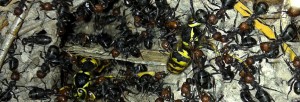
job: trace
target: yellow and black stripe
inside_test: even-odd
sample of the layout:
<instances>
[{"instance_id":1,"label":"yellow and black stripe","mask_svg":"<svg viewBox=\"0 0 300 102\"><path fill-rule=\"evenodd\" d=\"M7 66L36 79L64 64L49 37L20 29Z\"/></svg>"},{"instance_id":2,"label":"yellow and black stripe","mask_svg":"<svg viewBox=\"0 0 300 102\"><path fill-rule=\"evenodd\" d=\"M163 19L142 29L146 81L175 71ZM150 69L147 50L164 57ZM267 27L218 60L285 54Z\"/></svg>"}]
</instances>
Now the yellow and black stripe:
<instances>
[{"instance_id":1,"label":"yellow and black stripe","mask_svg":"<svg viewBox=\"0 0 300 102\"><path fill-rule=\"evenodd\" d=\"M177 43L177 49L175 50L171 53L167 63L167 70L172 73L174 74L178 74L182 72L190 65L191 61L190 53L189 51L182 48L181 47L180 43L181 43L180 41L178 45Z\"/></svg>"}]
</instances>

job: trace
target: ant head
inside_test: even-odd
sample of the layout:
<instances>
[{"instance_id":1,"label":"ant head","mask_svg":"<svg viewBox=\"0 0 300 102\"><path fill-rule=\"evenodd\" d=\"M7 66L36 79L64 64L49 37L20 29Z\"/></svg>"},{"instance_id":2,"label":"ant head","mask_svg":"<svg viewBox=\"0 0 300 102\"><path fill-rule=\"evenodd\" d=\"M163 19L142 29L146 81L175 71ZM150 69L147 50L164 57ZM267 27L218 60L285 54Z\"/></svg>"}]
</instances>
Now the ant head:
<instances>
[{"instance_id":1,"label":"ant head","mask_svg":"<svg viewBox=\"0 0 300 102\"><path fill-rule=\"evenodd\" d=\"M234 61L233 57L228 54L224 54L223 57L224 62L227 64L233 63L233 59Z\"/></svg>"},{"instance_id":2,"label":"ant head","mask_svg":"<svg viewBox=\"0 0 300 102\"><path fill-rule=\"evenodd\" d=\"M155 77L158 81L159 80L167 76L168 74L163 71L161 72L157 72L155 73Z\"/></svg>"},{"instance_id":3,"label":"ant head","mask_svg":"<svg viewBox=\"0 0 300 102\"><path fill-rule=\"evenodd\" d=\"M218 23L218 19L220 15L219 13L219 15L211 14L208 16L208 23L212 24L213 25L217 24Z\"/></svg>"},{"instance_id":4,"label":"ant head","mask_svg":"<svg viewBox=\"0 0 300 102\"><path fill-rule=\"evenodd\" d=\"M254 64L255 62L255 61L252 56L248 57L247 57L245 61L245 63L249 66Z\"/></svg>"},{"instance_id":5,"label":"ant head","mask_svg":"<svg viewBox=\"0 0 300 102\"><path fill-rule=\"evenodd\" d=\"M244 82L249 84L253 83L255 79L253 75L254 74L249 73L251 72L246 72L243 77L244 81Z\"/></svg>"},{"instance_id":6,"label":"ant head","mask_svg":"<svg viewBox=\"0 0 300 102\"><path fill-rule=\"evenodd\" d=\"M222 35L220 32L217 32L213 34L212 37L213 39L217 41L221 41Z\"/></svg>"},{"instance_id":7,"label":"ant head","mask_svg":"<svg viewBox=\"0 0 300 102\"><path fill-rule=\"evenodd\" d=\"M13 14L17 16L21 15L23 13L23 9L19 7L17 7L14 9L14 13Z\"/></svg>"},{"instance_id":8,"label":"ant head","mask_svg":"<svg viewBox=\"0 0 300 102\"><path fill-rule=\"evenodd\" d=\"M113 49L112 49L111 53L113 58L115 58L119 56L120 54L120 52L115 48Z\"/></svg>"},{"instance_id":9,"label":"ant head","mask_svg":"<svg viewBox=\"0 0 300 102\"><path fill-rule=\"evenodd\" d=\"M94 10L97 14L98 13L104 12L102 11L106 8L105 5L98 3L100 4L95 4L94 6Z\"/></svg>"},{"instance_id":10,"label":"ant head","mask_svg":"<svg viewBox=\"0 0 300 102\"><path fill-rule=\"evenodd\" d=\"M243 32L246 32L251 30L251 25L250 25L246 22L242 22L239 26L239 30Z\"/></svg>"},{"instance_id":11,"label":"ant head","mask_svg":"<svg viewBox=\"0 0 300 102\"><path fill-rule=\"evenodd\" d=\"M112 12L112 15L117 16L119 16L121 14L120 7L120 6L116 7L115 7Z\"/></svg>"},{"instance_id":12,"label":"ant head","mask_svg":"<svg viewBox=\"0 0 300 102\"><path fill-rule=\"evenodd\" d=\"M197 59L201 57L205 56L202 50L198 49L195 49L193 52L193 53L196 58Z\"/></svg>"},{"instance_id":13,"label":"ant head","mask_svg":"<svg viewBox=\"0 0 300 102\"><path fill-rule=\"evenodd\" d=\"M290 7L287 12L288 16L292 17L296 17L300 15L300 8L294 7Z\"/></svg>"},{"instance_id":14,"label":"ant head","mask_svg":"<svg viewBox=\"0 0 300 102\"><path fill-rule=\"evenodd\" d=\"M38 70L36 73L37 77L41 79L42 79L48 74L42 71L43 70Z\"/></svg>"},{"instance_id":15,"label":"ant head","mask_svg":"<svg viewBox=\"0 0 300 102\"><path fill-rule=\"evenodd\" d=\"M270 42L264 42L260 43L260 49L265 52L267 52L271 51L271 49Z\"/></svg>"},{"instance_id":16,"label":"ant head","mask_svg":"<svg viewBox=\"0 0 300 102\"><path fill-rule=\"evenodd\" d=\"M207 92L201 92L201 94L199 94L200 98L202 102L209 102L213 99L212 98Z\"/></svg>"},{"instance_id":17,"label":"ant head","mask_svg":"<svg viewBox=\"0 0 300 102\"><path fill-rule=\"evenodd\" d=\"M181 87L181 95L184 97L189 97L190 96L191 88L190 84L186 82L184 82Z\"/></svg>"},{"instance_id":18,"label":"ant head","mask_svg":"<svg viewBox=\"0 0 300 102\"><path fill-rule=\"evenodd\" d=\"M170 28L171 29L176 29L180 27L181 25L179 24L181 23L175 20L170 20L172 21L167 21L166 23L166 27Z\"/></svg>"},{"instance_id":19,"label":"ant head","mask_svg":"<svg viewBox=\"0 0 300 102\"><path fill-rule=\"evenodd\" d=\"M48 11L53 10L53 6L50 2L47 2L40 4L41 10L43 10Z\"/></svg>"},{"instance_id":20,"label":"ant head","mask_svg":"<svg viewBox=\"0 0 300 102\"><path fill-rule=\"evenodd\" d=\"M299 68L300 68L300 57L298 55L297 58L296 56L292 62L294 67Z\"/></svg>"},{"instance_id":21,"label":"ant head","mask_svg":"<svg viewBox=\"0 0 300 102\"><path fill-rule=\"evenodd\" d=\"M258 15L264 14L268 12L269 7L267 3L265 2L260 2L258 3L253 5L253 9L255 14Z\"/></svg>"},{"instance_id":22,"label":"ant head","mask_svg":"<svg viewBox=\"0 0 300 102\"><path fill-rule=\"evenodd\" d=\"M220 40L223 44L224 43L228 42L229 39L228 38L226 35L222 35Z\"/></svg>"},{"instance_id":23,"label":"ant head","mask_svg":"<svg viewBox=\"0 0 300 102\"><path fill-rule=\"evenodd\" d=\"M11 80L18 81L19 80L21 75L20 76L20 72L16 71L13 71L11 75Z\"/></svg>"}]
</instances>

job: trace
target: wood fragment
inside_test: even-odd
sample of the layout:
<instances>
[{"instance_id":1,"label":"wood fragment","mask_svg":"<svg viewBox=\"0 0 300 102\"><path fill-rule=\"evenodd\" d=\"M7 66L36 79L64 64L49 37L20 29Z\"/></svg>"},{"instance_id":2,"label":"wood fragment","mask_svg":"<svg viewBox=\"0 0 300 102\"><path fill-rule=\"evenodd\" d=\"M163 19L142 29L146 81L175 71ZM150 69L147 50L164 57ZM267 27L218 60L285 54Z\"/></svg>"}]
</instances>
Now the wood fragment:
<instances>
[{"instance_id":1,"label":"wood fragment","mask_svg":"<svg viewBox=\"0 0 300 102\"><path fill-rule=\"evenodd\" d=\"M158 65L165 66L167 62L169 55L168 53L162 53L156 50L141 50L141 51L143 58L137 58L130 56L130 57L126 59L127 58L122 57L122 55L118 56L120 57L114 58L117 60L127 61L135 63L144 64ZM85 47L77 46L70 46L72 47L68 47L64 50L70 51L68 52L73 52L77 55L87 56L91 56L96 58L105 59L114 59L108 52L103 50L100 46L98 47L89 48Z\"/></svg>"},{"instance_id":2,"label":"wood fragment","mask_svg":"<svg viewBox=\"0 0 300 102\"><path fill-rule=\"evenodd\" d=\"M6 36L2 44L1 49L2 49L0 53L0 71L1 71L4 60L6 57L8 50L12 43L18 35L18 33L20 30L24 22L24 20L28 14L29 11L31 7L35 0L32 0L34 1L30 4L29 8L25 7L23 7L24 12L18 17L17 16L15 20L14 21L14 22L10 27L6 34Z\"/></svg>"}]
</instances>

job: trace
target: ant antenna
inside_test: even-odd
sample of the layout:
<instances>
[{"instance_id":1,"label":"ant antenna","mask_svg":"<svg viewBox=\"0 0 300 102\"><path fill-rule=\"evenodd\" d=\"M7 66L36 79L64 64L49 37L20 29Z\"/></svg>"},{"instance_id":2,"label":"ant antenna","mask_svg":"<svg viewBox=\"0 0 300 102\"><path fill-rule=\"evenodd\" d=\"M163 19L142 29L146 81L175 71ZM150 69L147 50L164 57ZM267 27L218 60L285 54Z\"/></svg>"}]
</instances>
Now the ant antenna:
<instances>
[{"instance_id":1,"label":"ant antenna","mask_svg":"<svg viewBox=\"0 0 300 102\"><path fill-rule=\"evenodd\" d=\"M191 8L190 8L192 15L193 19L195 19L195 14L193 13L195 13L193 4L193 0L190 0L190 2Z\"/></svg>"}]
</instances>

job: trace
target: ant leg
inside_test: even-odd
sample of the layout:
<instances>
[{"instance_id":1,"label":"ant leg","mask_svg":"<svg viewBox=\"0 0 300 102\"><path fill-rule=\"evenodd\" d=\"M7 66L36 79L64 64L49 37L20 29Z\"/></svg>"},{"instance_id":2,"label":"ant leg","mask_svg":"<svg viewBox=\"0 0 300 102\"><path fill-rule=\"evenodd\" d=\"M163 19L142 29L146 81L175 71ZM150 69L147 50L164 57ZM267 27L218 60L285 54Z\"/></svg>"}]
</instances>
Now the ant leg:
<instances>
[{"instance_id":1,"label":"ant leg","mask_svg":"<svg viewBox=\"0 0 300 102\"><path fill-rule=\"evenodd\" d=\"M177 91L180 91L180 86L179 88L180 80L178 80L176 84L177 86Z\"/></svg>"},{"instance_id":2,"label":"ant leg","mask_svg":"<svg viewBox=\"0 0 300 102\"><path fill-rule=\"evenodd\" d=\"M180 1L181 0L177 0L178 3L177 4L175 7L174 11L176 11L179 5Z\"/></svg>"},{"instance_id":3,"label":"ant leg","mask_svg":"<svg viewBox=\"0 0 300 102\"><path fill-rule=\"evenodd\" d=\"M192 17L195 18L195 11L194 7L193 0L190 0L190 6L191 6L190 10L192 14Z\"/></svg>"},{"instance_id":4,"label":"ant leg","mask_svg":"<svg viewBox=\"0 0 300 102\"><path fill-rule=\"evenodd\" d=\"M29 53L32 53L33 47L34 49L34 44L30 43L32 44L29 44L27 45L31 47L31 51L30 49Z\"/></svg>"},{"instance_id":5,"label":"ant leg","mask_svg":"<svg viewBox=\"0 0 300 102\"><path fill-rule=\"evenodd\" d=\"M205 65L204 68L209 67L209 66L213 68L213 70L215 70L219 75L219 70L217 70L217 68L212 65Z\"/></svg>"},{"instance_id":6,"label":"ant leg","mask_svg":"<svg viewBox=\"0 0 300 102\"><path fill-rule=\"evenodd\" d=\"M293 78L291 78L288 82L288 84L290 87L289 91L287 95L287 100L288 98L288 97L291 91L292 91L293 85L294 84L296 80Z\"/></svg>"},{"instance_id":7,"label":"ant leg","mask_svg":"<svg viewBox=\"0 0 300 102\"><path fill-rule=\"evenodd\" d=\"M260 86L262 87L269 90L275 91L280 93L284 93L275 89L269 88L270 87Z\"/></svg>"},{"instance_id":8,"label":"ant leg","mask_svg":"<svg viewBox=\"0 0 300 102\"><path fill-rule=\"evenodd\" d=\"M46 14L48 13L44 12L44 15L48 18L52 20L56 20L58 18L52 18L48 15Z\"/></svg>"},{"instance_id":9,"label":"ant leg","mask_svg":"<svg viewBox=\"0 0 300 102\"><path fill-rule=\"evenodd\" d=\"M3 79L1 82L2 84L8 86L8 80L7 79ZM3 82L4 80L5 82L6 83Z\"/></svg>"},{"instance_id":10,"label":"ant leg","mask_svg":"<svg viewBox=\"0 0 300 102\"><path fill-rule=\"evenodd\" d=\"M222 93L221 95L216 102L220 102L224 97L224 95Z\"/></svg>"},{"instance_id":11,"label":"ant leg","mask_svg":"<svg viewBox=\"0 0 300 102\"><path fill-rule=\"evenodd\" d=\"M41 81L44 85L45 87L43 88L47 89L46 82L44 82L41 78Z\"/></svg>"},{"instance_id":12,"label":"ant leg","mask_svg":"<svg viewBox=\"0 0 300 102\"><path fill-rule=\"evenodd\" d=\"M40 57L45 60L45 56L44 58L41 50L40 52Z\"/></svg>"},{"instance_id":13,"label":"ant leg","mask_svg":"<svg viewBox=\"0 0 300 102\"><path fill-rule=\"evenodd\" d=\"M215 2L211 2L213 1L211 0L208 0L208 1L210 4L218 7L220 8L222 7L218 5L215 1L215 0L213 0ZM201 1L202 1L203 0L201 0Z\"/></svg>"},{"instance_id":14,"label":"ant leg","mask_svg":"<svg viewBox=\"0 0 300 102\"><path fill-rule=\"evenodd\" d=\"M30 82L34 79L38 78L39 79L38 77L32 77L30 80Z\"/></svg>"},{"instance_id":15,"label":"ant leg","mask_svg":"<svg viewBox=\"0 0 300 102\"><path fill-rule=\"evenodd\" d=\"M204 4L203 0L201 0L201 1L206 9L207 11L208 12L209 12L208 7L211 11L215 11L219 9L214 9L210 7L205 3Z\"/></svg>"},{"instance_id":16,"label":"ant leg","mask_svg":"<svg viewBox=\"0 0 300 102\"><path fill-rule=\"evenodd\" d=\"M236 26L237 19L238 15L238 12L236 12L236 16L235 16L233 28L237 27Z\"/></svg>"},{"instance_id":17,"label":"ant leg","mask_svg":"<svg viewBox=\"0 0 300 102\"><path fill-rule=\"evenodd\" d=\"M163 50L159 50L159 52L166 56L169 55L165 53L168 51Z\"/></svg>"},{"instance_id":18,"label":"ant leg","mask_svg":"<svg viewBox=\"0 0 300 102\"><path fill-rule=\"evenodd\" d=\"M20 96L16 96L14 92L11 92L11 93L13 96L17 101L18 102L19 102L18 97Z\"/></svg>"},{"instance_id":19,"label":"ant leg","mask_svg":"<svg viewBox=\"0 0 300 102\"><path fill-rule=\"evenodd\" d=\"M293 74L295 71L296 70L292 68L290 64L287 60L284 60L287 65L288 65L289 69L289 71Z\"/></svg>"},{"instance_id":20,"label":"ant leg","mask_svg":"<svg viewBox=\"0 0 300 102\"><path fill-rule=\"evenodd\" d=\"M225 14L226 18L230 19L230 17L226 12L225 10ZM225 18L224 17L224 19L225 19Z\"/></svg>"}]
</instances>

